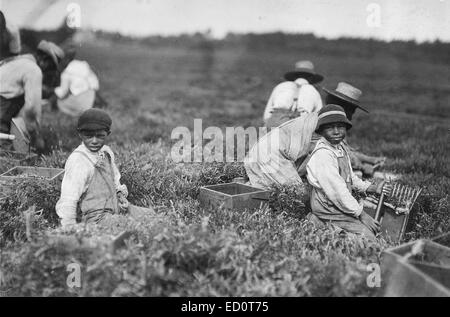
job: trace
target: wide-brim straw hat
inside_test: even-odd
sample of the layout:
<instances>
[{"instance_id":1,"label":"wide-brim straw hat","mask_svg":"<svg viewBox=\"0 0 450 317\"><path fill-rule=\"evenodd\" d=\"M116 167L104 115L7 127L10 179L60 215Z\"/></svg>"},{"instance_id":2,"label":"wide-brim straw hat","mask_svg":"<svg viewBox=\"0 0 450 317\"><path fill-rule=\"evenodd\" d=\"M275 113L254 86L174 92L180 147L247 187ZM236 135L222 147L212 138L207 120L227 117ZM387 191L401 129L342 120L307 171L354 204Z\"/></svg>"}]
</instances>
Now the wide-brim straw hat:
<instances>
[{"instance_id":1,"label":"wide-brim straw hat","mask_svg":"<svg viewBox=\"0 0 450 317\"><path fill-rule=\"evenodd\" d=\"M327 93L343 100L354 105L362 110L368 113L370 112L364 108L361 105L360 100L362 93L362 91L355 87L349 84L344 82L340 82L335 90L329 90L325 88L322 89Z\"/></svg>"},{"instance_id":2,"label":"wide-brim straw hat","mask_svg":"<svg viewBox=\"0 0 450 317\"><path fill-rule=\"evenodd\" d=\"M300 61L295 64L295 69L284 74L284 78L288 81L294 81L299 78L303 78L307 79L310 84L313 84L321 82L324 78L323 76L315 72L313 63L309 61Z\"/></svg>"},{"instance_id":3,"label":"wide-brim straw hat","mask_svg":"<svg viewBox=\"0 0 450 317\"><path fill-rule=\"evenodd\" d=\"M351 129L352 123L348 119L344 110L341 106L333 104L329 104L324 107L318 112L318 121L315 132L318 132L323 125L334 123L343 123L347 126L347 130Z\"/></svg>"}]
</instances>

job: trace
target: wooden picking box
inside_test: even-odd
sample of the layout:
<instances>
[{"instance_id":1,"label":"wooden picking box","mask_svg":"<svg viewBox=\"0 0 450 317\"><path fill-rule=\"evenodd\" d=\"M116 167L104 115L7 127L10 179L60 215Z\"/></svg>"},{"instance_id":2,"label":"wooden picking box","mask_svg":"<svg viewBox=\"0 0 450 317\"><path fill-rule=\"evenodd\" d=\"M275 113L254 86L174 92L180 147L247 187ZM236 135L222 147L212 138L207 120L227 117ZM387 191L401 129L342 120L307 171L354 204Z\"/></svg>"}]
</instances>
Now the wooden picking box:
<instances>
[{"instance_id":1,"label":"wooden picking box","mask_svg":"<svg viewBox=\"0 0 450 317\"><path fill-rule=\"evenodd\" d=\"M201 187L199 199L203 207L218 207L222 206L222 208L239 210L259 208L262 204L266 204L269 199L270 192L262 189L253 187L239 183L234 182L232 183L221 184Z\"/></svg>"},{"instance_id":2,"label":"wooden picking box","mask_svg":"<svg viewBox=\"0 0 450 317\"><path fill-rule=\"evenodd\" d=\"M0 202L9 196L12 188L16 185L16 181L39 177L43 178L49 182L61 182L64 174L64 169L51 168L37 167L21 166L17 166L13 168L0 175Z\"/></svg>"},{"instance_id":3,"label":"wooden picking box","mask_svg":"<svg viewBox=\"0 0 450 317\"><path fill-rule=\"evenodd\" d=\"M17 166L13 168L0 175L0 180L6 181L14 179L33 178L38 177L42 177L51 182L54 181L62 181L64 173L64 169L54 168L37 167L23 166Z\"/></svg>"},{"instance_id":4,"label":"wooden picking box","mask_svg":"<svg viewBox=\"0 0 450 317\"><path fill-rule=\"evenodd\" d=\"M450 248L450 232L447 232L447 233L440 235L432 239L432 241L442 245Z\"/></svg>"},{"instance_id":5,"label":"wooden picking box","mask_svg":"<svg viewBox=\"0 0 450 317\"><path fill-rule=\"evenodd\" d=\"M438 296L450 297L450 248L429 240L418 240L385 250L382 257L382 278L386 286L385 291L385 296L393 297ZM419 242L423 244L423 248L419 254L407 258L408 253L410 253L414 245Z\"/></svg>"},{"instance_id":6,"label":"wooden picking box","mask_svg":"<svg viewBox=\"0 0 450 317\"><path fill-rule=\"evenodd\" d=\"M389 238L396 242L400 242L404 236L410 216L410 214L402 213L398 214L391 208L383 204L382 206L384 215L381 224L381 235L386 238ZM375 217L376 210L372 208L363 208L370 216Z\"/></svg>"}]
</instances>

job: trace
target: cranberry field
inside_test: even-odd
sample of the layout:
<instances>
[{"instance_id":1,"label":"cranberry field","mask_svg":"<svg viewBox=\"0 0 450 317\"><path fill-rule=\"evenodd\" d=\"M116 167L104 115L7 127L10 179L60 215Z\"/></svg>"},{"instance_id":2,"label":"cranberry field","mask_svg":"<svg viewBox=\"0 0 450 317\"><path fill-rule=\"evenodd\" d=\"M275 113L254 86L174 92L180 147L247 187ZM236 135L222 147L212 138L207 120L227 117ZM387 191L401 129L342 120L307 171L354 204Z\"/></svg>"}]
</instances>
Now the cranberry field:
<instances>
[{"instance_id":1,"label":"cranberry field","mask_svg":"<svg viewBox=\"0 0 450 317\"><path fill-rule=\"evenodd\" d=\"M88 60L100 77L102 95L109 103L108 109L113 117L111 145L116 154L123 181L128 187L132 204L154 206L157 215L134 219L117 216L102 227L86 226L67 233L59 233L54 207L59 195L59 187L37 180L19 183L13 195L0 203L0 267L11 295L28 296L343 296L376 296L382 294L382 288L370 288L366 283L368 263L379 263L381 252L395 243L383 240L373 243L340 235L331 230L316 230L304 221L305 209L294 188L274 188L269 208L251 212L202 208L198 201L199 188L205 185L228 182L246 173L241 163L176 163L171 160L171 131L178 126L193 129L194 119L202 119L203 127L260 127L266 102L272 89L298 59L310 59L325 77L323 87L334 88L339 81L349 82L363 90L363 103L371 114L356 112L349 138L351 144L372 155L382 155L388 158L385 170L403 175L401 183L425 187L412 215L405 240L433 237L450 230L449 198L450 186L450 57L448 44L387 43L346 39L331 41L312 37L275 34L263 36L232 36L223 41L209 41L201 37L133 41L129 39L103 35L78 46L78 58ZM66 158L79 141L75 132L76 119L44 109L43 122L54 151L39 160L39 166L63 167ZM74 262L81 264L82 282L80 287L70 288L67 284L67 265ZM112 251L108 242L125 230L133 230L138 238L129 240L125 247ZM24 212L33 204L40 213ZM4 164L0 168L3 172L11 166Z\"/></svg>"}]
</instances>

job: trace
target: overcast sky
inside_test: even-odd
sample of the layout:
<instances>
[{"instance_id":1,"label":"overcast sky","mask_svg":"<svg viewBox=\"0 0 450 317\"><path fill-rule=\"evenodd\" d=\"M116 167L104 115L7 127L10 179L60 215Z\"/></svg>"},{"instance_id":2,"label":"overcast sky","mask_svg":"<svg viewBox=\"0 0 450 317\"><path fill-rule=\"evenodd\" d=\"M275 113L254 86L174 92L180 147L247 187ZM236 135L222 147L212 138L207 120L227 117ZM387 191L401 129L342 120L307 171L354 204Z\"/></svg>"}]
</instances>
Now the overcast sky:
<instances>
[{"instance_id":1,"label":"overcast sky","mask_svg":"<svg viewBox=\"0 0 450 317\"><path fill-rule=\"evenodd\" d=\"M64 20L68 4L73 2L79 4L81 11L81 27L111 31L118 31L124 34L140 36L158 34L164 35L195 32L210 29L215 37L220 37L229 32L260 32L282 31L299 33L308 32L329 38L344 36L359 37L369 37L387 40L396 39L414 39L420 42L437 39L450 42L450 0L77 0L0 0L0 5L7 18L20 26L27 26L39 29L54 28ZM379 9L379 20L377 15Z\"/></svg>"}]
</instances>

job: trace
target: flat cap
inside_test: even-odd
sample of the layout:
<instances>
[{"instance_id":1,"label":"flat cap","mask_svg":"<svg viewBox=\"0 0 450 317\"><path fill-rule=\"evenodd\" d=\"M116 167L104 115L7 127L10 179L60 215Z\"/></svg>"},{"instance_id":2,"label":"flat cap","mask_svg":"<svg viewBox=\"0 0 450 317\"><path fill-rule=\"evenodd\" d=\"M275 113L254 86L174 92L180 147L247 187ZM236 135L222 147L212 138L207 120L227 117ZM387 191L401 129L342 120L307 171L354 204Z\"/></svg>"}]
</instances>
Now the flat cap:
<instances>
[{"instance_id":1,"label":"flat cap","mask_svg":"<svg viewBox=\"0 0 450 317\"><path fill-rule=\"evenodd\" d=\"M93 108L87 110L83 112L79 118L77 127L79 131L84 130L105 130L109 131L111 127L112 123L112 119L106 111L97 108Z\"/></svg>"}]
</instances>

